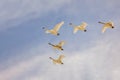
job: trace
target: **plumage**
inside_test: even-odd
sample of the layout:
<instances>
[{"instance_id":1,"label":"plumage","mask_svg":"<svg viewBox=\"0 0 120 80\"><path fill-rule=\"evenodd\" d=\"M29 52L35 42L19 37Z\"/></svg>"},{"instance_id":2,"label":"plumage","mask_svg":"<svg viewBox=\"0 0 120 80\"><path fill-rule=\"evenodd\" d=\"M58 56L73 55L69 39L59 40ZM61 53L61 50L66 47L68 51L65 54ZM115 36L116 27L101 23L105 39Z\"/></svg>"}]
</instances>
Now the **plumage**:
<instances>
[{"instance_id":1,"label":"plumage","mask_svg":"<svg viewBox=\"0 0 120 80\"><path fill-rule=\"evenodd\" d=\"M81 25L75 26L77 25L73 25L72 23L69 24L73 27L74 27L73 33L77 33L78 29L79 30L86 32L87 30L86 29L87 23L86 22L82 22Z\"/></svg>"},{"instance_id":2,"label":"plumage","mask_svg":"<svg viewBox=\"0 0 120 80\"><path fill-rule=\"evenodd\" d=\"M47 44L51 45L54 49L63 50L65 50L61 47L66 43L64 41L60 41L59 43L55 45L50 43Z\"/></svg>"},{"instance_id":3,"label":"plumage","mask_svg":"<svg viewBox=\"0 0 120 80\"><path fill-rule=\"evenodd\" d=\"M107 23L102 22L98 22L98 23L103 24L102 33L104 33L105 32L107 28L114 28L114 26L113 22L105 22Z\"/></svg>"},{"instance_id":4,"label":"plumage","mask_svg":"<svg viewBox=\"0 0 120 80\"><path fill-rule=\"evenodd\" d=\"M66 56L62 55L61 55L57 58L59 59L53 59L52 57L48 57L53 61L54 64L63 64L62 59Z\"/></svg>"},{"instance_id":5,"label":"plumage","mask_svg":"<svg viewBox=\"0 0 120 80\"><path fill-rule=\"evenodd\" d=\"M50 29L43 28L45 29L45 33L49 33L53 35L59 36L60 35L58 31L59 31L60 27L64 24L64 21L63 21L59 23L54 26L54 28L49 30Z\"/></svg>"}]
</instances>

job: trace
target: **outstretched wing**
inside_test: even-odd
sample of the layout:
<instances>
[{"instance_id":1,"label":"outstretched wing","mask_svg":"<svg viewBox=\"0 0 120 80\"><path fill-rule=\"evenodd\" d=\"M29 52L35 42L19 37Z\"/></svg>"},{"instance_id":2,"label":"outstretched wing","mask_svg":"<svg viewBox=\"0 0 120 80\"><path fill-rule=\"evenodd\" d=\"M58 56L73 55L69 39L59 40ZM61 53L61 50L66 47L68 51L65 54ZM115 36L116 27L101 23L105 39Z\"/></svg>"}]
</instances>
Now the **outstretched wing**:
<instances>
[{"instance_id":1,"label":"outstretched wing","mask_svg":"<svg viewBox=\"0 0 120 80\"><path fill-rule=\"evenodd\" d=\"M102 31L103 34L106 30L108 28L105 26L103 26Z\"/></svg>"},{"instance_id":2,"label":"outstretched wing","mask_svg":"<svg viewBox=\"0 0 120 80\"><path fill-rule=\"evenodd\" d=\"M85 28L86 28L87 24L86 22L82 22L82 25L81 23L80 27Z\"/></svg>"},{"instance_id":3,"label":"outstretched wing","mask_svg":"<svg viewBox=\"0 0 120 80\"><path fill-rule=\"evenodd\" d=\"M55 27L53 29L56 31L58 31L60 28L64 23L64 21L61 22L55 25Z\"/></svg>"},{"instance_id":4,"label":"outstretched wing","mask_svg":"<svg viewBox=\"0 0 120 80\"><path fill-rule=\"evenodd\" d=\"M51 30L46 30L45 33L50 33Z\"/></svg>"},{"instance_id":5,"label":"outstretched wing","mask_svg":"<svg viewBox=\"0 0 120 80\"><path fill-rule=\"evenodd\" d=\"M65 56L64 55L60 55L58 59L60 62Z\"/></svg>"},{"instance_id":6,"label":"outstretched wing","mask_svg":"<svg viewBox=\"0 0 120 80\"><path fill-rule=\"evenodd\" d=\"M65 41L60 41L62 42L59 42L58 46L63 46L65 43Z\"/></svg>"},{"instance_id":7,"label":"outstretched wing","mask_svg":"<svg viewBox=\"0 0 120 80\"><path fill-rule=\"evenodd\" d=\"M74 34L78 31L78 27L75 27L73 32Z\"/></svg>"}]
</instances>

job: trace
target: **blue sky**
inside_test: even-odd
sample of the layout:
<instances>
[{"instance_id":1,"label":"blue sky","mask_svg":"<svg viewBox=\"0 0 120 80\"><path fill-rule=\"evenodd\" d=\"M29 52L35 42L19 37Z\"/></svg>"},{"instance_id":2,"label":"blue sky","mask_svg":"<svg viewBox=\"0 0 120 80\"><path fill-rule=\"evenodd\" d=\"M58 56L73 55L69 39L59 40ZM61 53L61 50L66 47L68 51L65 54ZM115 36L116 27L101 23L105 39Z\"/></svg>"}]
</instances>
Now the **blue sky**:
<instances>
[{"instance_id":1,"label":"blue sky","mask_svg":"<svg viewBox=\"0 0 120 80\"><path fill-rule=\"evenodd\" d=\"M34 1L28 0L0 0L0 57L0 80L62 80L101 80L119 80L120 70L120 65L119 61L120 61L119 55L120 50L119 49L120 45L119 40L120 40L119 36L120 32L119 33L120 27L119 29L120 17L119 18L120 10L119 12L120 4L120 0L102 0L98 1L94 0L57 0L32 0ZM45 34L45 31L41 28L45 26L50 29L54 27L58 23L62 21L66 23L60 28L60 36L57 37L49 34ZM77 25L82 24L80 23L84 21L88 23L86 34L79 30L77 34L73 34L73 28L69 26L70 21L71 22ZM48 44L48 42L57 43L62 40L63 40L67 43L63 46L65 50L61 52L59 51L54 51ZM113 21L115 25L115 29L109 29L103 34L101 33L102 25L97 22L102 21L106 22L109 21ZM63 54L66 56L64 60L64 65L54 65L49 58L50 56L56 58L60 55L58 54Z\"/></svg>"}]
</instances>

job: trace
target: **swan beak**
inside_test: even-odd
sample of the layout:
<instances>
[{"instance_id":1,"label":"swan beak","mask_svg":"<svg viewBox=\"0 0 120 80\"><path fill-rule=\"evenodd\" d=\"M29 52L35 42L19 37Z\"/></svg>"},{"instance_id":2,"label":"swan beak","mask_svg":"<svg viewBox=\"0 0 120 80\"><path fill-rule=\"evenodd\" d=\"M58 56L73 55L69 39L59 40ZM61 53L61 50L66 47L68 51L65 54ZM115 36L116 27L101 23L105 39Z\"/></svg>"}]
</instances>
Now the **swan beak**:
<instances>
[{"instance_id":1,"label":"swan beak","mask_svg":"<svg viewBox=\"0 0 120 80\"><path fill-rule=\"evenodd\" d=\"M111 27L114 28L114 26Z\"/></svg>"},{"instance_id":2,"label":"swan beak","mask_svg":"<svg viewBox=\"0 0 120 80\"><path fill-rule=\"evenodd\" d=\"M87 30L84 30L85 33Z\"/></svg>"},{"instance_id":3,"label":"swan beak","mask_svg":"<svg viewBox=\"0 0 120 80\"><path fill-rule=\"evenodd\" d=\"M65 63L60 63L63 64Z\"/></svg>"},{"instance_id":4,"label":"swan beak","mask_svg":"<svg viewBox=\"0 0 120 80\"><path fill-rule=\"evenodd\" d=\"M58 36L61 34L57 33L57 37Z\"/></svg>"}]
</instances>

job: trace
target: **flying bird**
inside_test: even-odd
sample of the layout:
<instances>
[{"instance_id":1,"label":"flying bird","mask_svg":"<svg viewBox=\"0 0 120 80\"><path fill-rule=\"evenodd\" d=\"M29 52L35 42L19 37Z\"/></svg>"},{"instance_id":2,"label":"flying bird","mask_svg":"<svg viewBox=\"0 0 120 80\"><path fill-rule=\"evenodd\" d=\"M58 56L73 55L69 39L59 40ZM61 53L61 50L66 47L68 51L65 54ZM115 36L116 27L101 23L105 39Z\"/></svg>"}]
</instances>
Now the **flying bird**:
<instances>
[{"instance_id":1,"label":"flying bird","mask_svg":"<svg viewBox=\"0 0 120 80\"><path fill-rule=\"evenodd\" d=\"M79 30L86 32L87 30L86 29L87 23L86 22L82 22L81 25L76 26L76 25L71 24L73 23L69 23L70 26L74 27L73 33L75 33Z\"/></svg>"},{"instance_id":2,"label":"flying bird","mask_svg":"<svg viewBox=\"0 0 120 80\"><path fill-rule=\"evenodd\" d=\"M58 32L60 28L64 23L64 21L61 22L55 25L53 29L50 29L50 30L44 27L42 28L45 29L45 33L49 33L53 35L59 36L61 34Z\"/></svg>"},{"instance_id":3,"label":"flying bird","mask_svg":"<svg viewBox=\"0 0 120 80\"><path fill-rule=\"evenodd\" d=\"M102 33L104 33L105 32L107 28L112 28L113 30L114 26L113 22L105 22L107 23L102 22L98 22L98 23L103 24Z\"/></svg>"},{"instance_id":4,"label":"flying bird","mask_svg":"<svg viewBox=\"0 0 120 80\"><path fill-rule=\"evenodd\" d=\"M58 63L56 64L63 64L62 59L66 56L62 55L61 55L57 58L59 59L53 59L52 57L48 57L53 61L54 64Z\"/></svg>"},{"instance_id":5,"label":"flying bird","mask_svg":"<svg viewBox=\"0 0 120 80\"><path fill-rule=\"evenodd\" d=\"M55 45L50 43L47 44L51 45L54 49L63 50L65 50L61 47L66 43L64 41L60 41L59 43Z\"/></svg>"}]
</instances>

